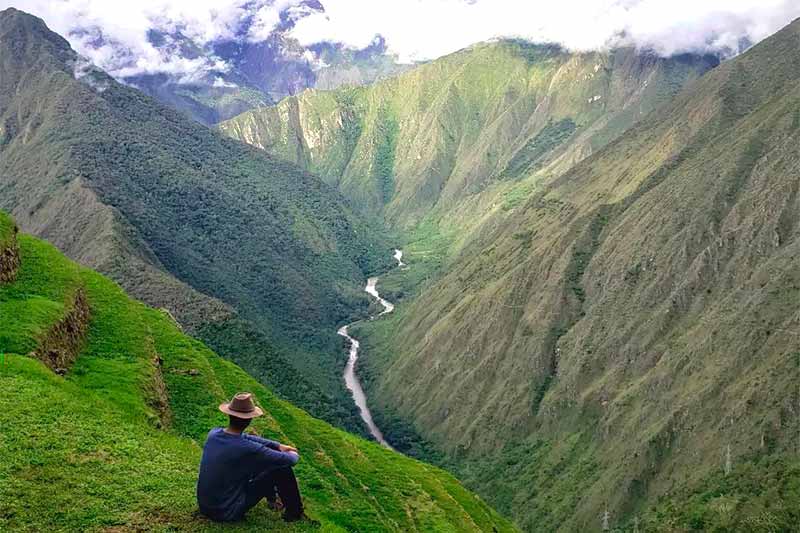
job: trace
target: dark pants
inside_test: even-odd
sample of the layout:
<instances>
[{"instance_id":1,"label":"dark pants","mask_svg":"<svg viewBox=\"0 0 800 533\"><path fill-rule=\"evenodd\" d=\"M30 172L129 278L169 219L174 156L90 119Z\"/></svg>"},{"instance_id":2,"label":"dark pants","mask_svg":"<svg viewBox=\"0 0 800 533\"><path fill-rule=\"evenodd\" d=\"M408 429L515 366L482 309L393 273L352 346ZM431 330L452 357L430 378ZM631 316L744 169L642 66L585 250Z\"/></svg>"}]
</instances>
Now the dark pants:
<instances>
[{"instance_id":1,"label":"dark pants","mask_svg":"<svg viewBox=\"0 0 800 533\"><path fill-rule=\"evenodd\" d=\"M246 494L245 512L253 507L263 498L272 503L276 502L276 497L280 496L284 509L284 520L297 520L303 515L303 506L296 478L291 467L268 471L260 474L249 482Z\"/></svg>"}]
</instances>

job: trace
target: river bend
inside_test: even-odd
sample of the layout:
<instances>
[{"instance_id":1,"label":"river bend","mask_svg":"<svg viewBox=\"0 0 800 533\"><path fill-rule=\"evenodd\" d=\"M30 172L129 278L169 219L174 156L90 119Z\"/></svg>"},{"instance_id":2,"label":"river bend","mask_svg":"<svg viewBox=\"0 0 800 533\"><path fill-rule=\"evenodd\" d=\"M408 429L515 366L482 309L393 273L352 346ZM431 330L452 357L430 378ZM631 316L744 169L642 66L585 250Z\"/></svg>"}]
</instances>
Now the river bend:
<instances>
[{"instance_id":1,"label":"river bend","mask_svg":"<svg viewBox=\"0 0 800 533\"><path fill-rule=\"evenodd\" d=\"M367 403L367 398L356 372L356 366L359 355L360 344L358 340L349 335L349 329L355 323L340 327L337 333L349 342L349 356L343 375L346 386L350 391L364 421L373 437L382 445L393 450L391 445L386 441L381 431L375 423ZM383 308L381 312L375 315L371 319L390 313L394 311L394 305L381 297L377 289L379 277L371 277L368 281L364 290L379 302ZM400 249L396 249L393 256L398 264L398 269L407 266L402 260L403 253Z\"/></svg>"}]
</instances>

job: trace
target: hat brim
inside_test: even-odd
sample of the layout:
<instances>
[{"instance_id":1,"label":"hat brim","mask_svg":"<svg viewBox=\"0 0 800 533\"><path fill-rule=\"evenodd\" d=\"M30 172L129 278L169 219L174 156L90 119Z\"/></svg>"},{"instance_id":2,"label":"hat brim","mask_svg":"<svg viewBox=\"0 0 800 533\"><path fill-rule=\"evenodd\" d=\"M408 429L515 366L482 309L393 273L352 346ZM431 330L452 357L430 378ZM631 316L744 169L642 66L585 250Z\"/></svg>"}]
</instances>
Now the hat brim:
<instances>
[{"instance_id":1,"label":"hat brim","mask_svg":"<svg viewBox=\"0 0 800 533\"><path fill-rule=\"evenodd\" d=\"M232 410L229 403L224 403L219 405L219 410L224 413L228 415L243 419L251 419L259 417L264 414L262 410L259 407L255 406L253 411L249 412L244 412Z\"/></svg>"}]
</instances>

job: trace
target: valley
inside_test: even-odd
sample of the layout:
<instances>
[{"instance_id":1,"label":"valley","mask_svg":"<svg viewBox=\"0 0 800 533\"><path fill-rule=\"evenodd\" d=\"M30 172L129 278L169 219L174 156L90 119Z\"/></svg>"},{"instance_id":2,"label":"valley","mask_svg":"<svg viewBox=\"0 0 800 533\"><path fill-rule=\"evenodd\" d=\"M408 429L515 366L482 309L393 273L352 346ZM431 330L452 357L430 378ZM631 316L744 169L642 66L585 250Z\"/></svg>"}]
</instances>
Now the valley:
<instances>
[{"instance_id":1,"label":"valley","mask_svg":"<svg viewBox=\"0 0 800 533\"><path fill-rule=\"evenodd\" d=\"M356 326L358 322L341 327L336 333L345 338L349 344L349 358L343 376L346 387L352 393L353 398L370 433L380 444L392 450L394 448L386 441L381 431L377 426L368 407L367 398L357 374L357 365L360 346L360 342L349 335L349 328ZM370 294L384 309L376 315L371 316L368 320L373 320L393 312L395 306L381 297L377 290L379 278L373 277L368 279L365 291ZM407 266L402 260L403 256L403 250L395 249L393 257L398 263L397 268L402 269Z\"/></svg>"},{"instance_id":2,"label":"valley","mask_svg":"<svg viewBox=\"0 0 800 533\"><path fill-rule=\"evenodd\" d=\"M374 85L329 91L308 90L272 106L250 111L219 125L221 132L300 165L320 176L367 212L382 216L393 231L411 232L430 221L442 231L456 233L457 249L493 217L501 217L514 206L515 198L552 179L613 140L693 80L719 63L714 57L694 56L666 59L626 48L604 53L572 54L558 47L513 41L478 44Z\"/></svg>"},{"instance_id":3,"label":"valley","mask_svg":"<svg viewBox=\"0 0 800 533\"><path fill-rule=\"evenodd\" d=\"M746 478L767 485L774 459L793 469L792 440L798 429L794 413L798 307L796 158L784 150L793 145L792 112L798 22L739 57L719 65L704 57L661 59L622 50L603 55L569 56L559 49L505 42L473 47L372 86L328 92L307 91L271 107L251 111L220 125L220 131L316 172L399 234L412 269L409 278L385 277L383 293L403 307L381 321L362 323L350 331L361 342L360 373L376 423L395 448L447 466L526 530L594 530L604 512L622 529L641 523L658 530L654 515L666 512L674 524L685 524L691 513L701 514L708 527L728 521L695 498L727 453L744 472L733 492L744 507ZM759 513L762 502L730 519L741 527ZM774 520L786 524L791 514L783 503ZM675 494L670 511L656 505L668 494ZM754 384L770 382L769 392Z\"/></svg>"},{"instance_id":4,"label":"valley","mask_svg":"<svg viewBox=\"0 0 800 533\"><path fill-rule=\"evenodd\" d=\"M499 35L422 61L400 63L389 39L377 33L366 48L335 41L308 44L301 31L330 31L341 12L327 2L299 0L295 3L235 5L236 31L215 42L172 22L145 35L158 53L193 59L225 58L226 68L191 80L169 75L115 78L89 63L42 20L12 7L0 12L0 383L7 394L0 404L0 531L220 531L197 512L193 493L200 450L208 431L222 420L216 406L238 390L253 391L266 414L253 429L301 448L297 472L311 520L293 528L263 505L235 530L450 531L790 532L800 519L800 18L756 42L708 37L700 47L649 47L626 28L601 46L577 47ZM247 10L277 9L268 37L243 38L261 20ZM109 46L102 33L89 46ZM718 17L720 29L739 19Z\"/></svg>"}]
</instances>

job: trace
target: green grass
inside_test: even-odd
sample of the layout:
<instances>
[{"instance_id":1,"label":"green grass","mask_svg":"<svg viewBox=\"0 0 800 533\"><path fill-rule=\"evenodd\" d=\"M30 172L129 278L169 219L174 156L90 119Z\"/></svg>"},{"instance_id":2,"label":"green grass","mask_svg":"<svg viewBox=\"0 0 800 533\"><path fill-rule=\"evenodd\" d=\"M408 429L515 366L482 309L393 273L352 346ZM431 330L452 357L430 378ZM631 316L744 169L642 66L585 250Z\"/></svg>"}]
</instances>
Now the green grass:
<instances>
[{"instance_id":1,"label":"green grass","mask_svg":"<svg viewBox=\"0 0 800 533\"><path fill-rule=\"evenodd\" d=\"M617 531L633 532L637 527L641 531L665 532L669 531L742 532L759 533L797 531L800 523L800 508L794 502L800 501L800 461L790 454L770 457L756 457L734 465L729 474L719 471L710 476L699 486L689 491L685 490L670 498L662 498L655 507Z\"/></svg>"},{"instance_id":2,"label":"green grass","mask_svg":"<svg viewBox=\"0 0 800 533\"><path fill-rule=\"evenodd\" d=\"M47 268L50 263L59 259L59 254L36 246L25 246L31 243L31 239L25 236L20 236L21 252L22 260L38 270L20 268L16 283L0 288L0 314L3 326L0 330L0 344L5 352L27 354L35 349L39 341L47 331L50 325L63 318L69 303L80 283L77 277L78 266L62 260L57 263L61 268Z\"/></svg>"},{"instance_id":3,"label":"green grass","mask_svg":"<svg viewBox=\"0 0 800 533\"><path fill-rule=\"evenodd\" d=\"M194 492L201 445L208 430L224 421L216 406L240 389L253 391L267 414L253 426L258 433L297 445L303 456L297 470L309 515L321 522L321 531L493 531L513 531L511 526L445 472L387 450L378 445L336 429L280 399L237 366L220 358L200 342L181 333L167 315L128 298L117 285L96 273L78 267L46 243L23 235L20 240L23 261L17 281L0 287L0 303L24 305L25 328L18 326L21 314L0 313L0 350L4 355L0 371L0 483L0 530L17 531L306 531L309 524L286 526L263 505L253 510L242 524L218 526L197 515ZM90 328L82 351L65 378L57 376L38 361L15 352L27 350L55 323L77 287L84 288L91 308ZM52 313L26 312L50 301Z\"/></svg>"},{"instance_id":4,"label":"green grass","mask_svg":"<svg viewBox=\"0 0 800 533\"><path fill-rule=\"evenodd\" d=\"M13 219L8 215L6 213L0 212L0 250L3 250L13 243L15 236L15 225Z\"/></svg>"},{"instance_id":5,"label":"green grass","mask_svg":"<svg viewBox=\"0 0 800 533\"><path fill-rule=\"evenodd\" d=\"M426 217L414 230L406 233L396 241L398 247L403 250L403 261L407 264L407 268L388 270L380 279L380 287L379 292L387 299L394 302L411 297L421 291L441 274L447 267L447 260L453 256L453 249L457 244L452 230L443 230L441 224L433 217Z\"/></svg>"},{"instance_id":6,"label":"green grass","mask_svg":"<svg viewBox=\"0 0 800 533\"><path fill-rule=\"evenodd\" d=\"M512 443L504 446L501 454L494 454L487 460L468 461L458 467L459 476L472 487L479 487L492 495L492 500L499 510L510 515L519 513L519 507L525 507L525 513L518 523L525 531L554 531L573 514L582 497L584 488L597 480L598 465L592 452L590 435L576 433L559 442L551 442L535 439L522 443ZM582 530L594 530L595 524L583 526ZM497 472L503 472L506 477L498 476Z\"/></svg>"},{"instance_id":7,"label":"green grass","mask_svg":"<svg viewBox=\"0 0 800 533\"><path fill-rule=\"evenodd\" d=\"M524 204L536 189L536 181L525 180L517 183L503 194L501 208L505 211L510 211Z\"/></svg>"}]
</instances>

